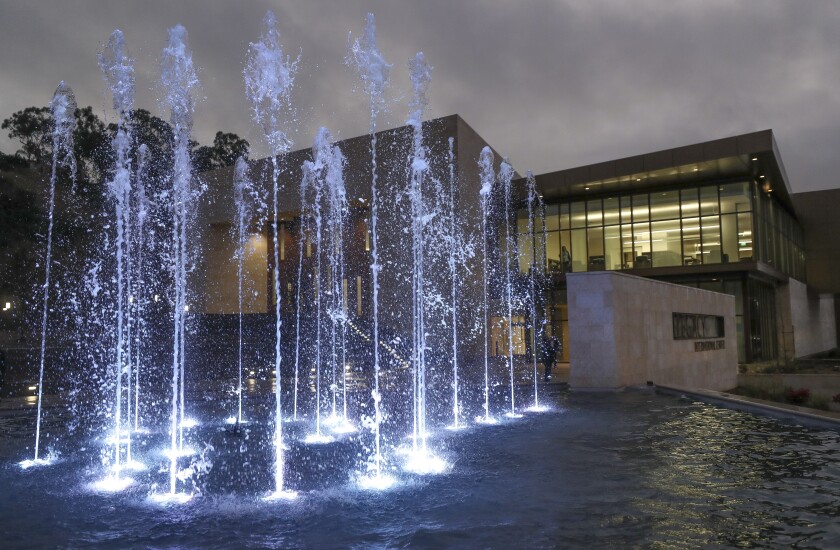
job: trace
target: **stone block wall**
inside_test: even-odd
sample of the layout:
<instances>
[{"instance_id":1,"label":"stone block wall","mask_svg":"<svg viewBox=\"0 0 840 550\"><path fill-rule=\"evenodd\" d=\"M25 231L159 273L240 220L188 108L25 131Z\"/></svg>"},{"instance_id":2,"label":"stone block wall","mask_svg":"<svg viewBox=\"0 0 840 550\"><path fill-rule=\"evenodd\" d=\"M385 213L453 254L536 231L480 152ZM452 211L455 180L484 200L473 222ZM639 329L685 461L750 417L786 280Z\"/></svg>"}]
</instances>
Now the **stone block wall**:
<instances>
[{"instance_id":1,"label":"stone block wall","mask_svg":"<svg viewBox=\"0 0 840 550\"><path fill-rule=\"evenodd\" d=\"M655 384L700 389L727 390L737 386L737 346L735 316L735 300L732 296L610 271L567 274L569 317L570 385L574 388L605 389L646 384L651 381ZM674 312L723 316L725 337L700 340L676 340L673 331L673 316ZM696 351L695 341L723 341L723 349Z\"/></svg>"},{"instance_id":2,"label":"stone block wall","mask_svg":"<svg viewBox=\"0 0 840 550\"><path fill-rule=\"evenodd\" d=\"M819 293L802 282L792 278L777 290L777 309L780 322L779 329L783 335L793 335L784 341L779 355L789 360L832 349L837 346L835 319L835 302L833 294Z\"/></svg>"}]
</instances>

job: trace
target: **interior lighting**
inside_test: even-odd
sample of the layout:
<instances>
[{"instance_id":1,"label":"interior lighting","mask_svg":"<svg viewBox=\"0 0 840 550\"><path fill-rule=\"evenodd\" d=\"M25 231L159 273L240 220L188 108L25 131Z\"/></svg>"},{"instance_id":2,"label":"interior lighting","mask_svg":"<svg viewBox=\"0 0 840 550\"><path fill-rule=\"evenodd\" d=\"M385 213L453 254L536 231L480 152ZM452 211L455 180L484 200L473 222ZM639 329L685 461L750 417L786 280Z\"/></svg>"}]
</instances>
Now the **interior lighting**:
<instances>
[{"instance_id":1,"label":"interior lighting","mask_svg":"<svg viewBox=\"0 0 840 550\"><path fill-rule=\"evenodd\" d=\"M11 303L9 302L5 302L3 309L3 311L7 311L11 309Z\"/></svg>"},{"instance_id":2,"label":"interior lighting","mask_svg":"<svg viewBox=\"0 0 840 550\"><path fill-rule=\"evenodd\" d=\"M752 159L750 160L754 161L758 161L758 157L752 157Z\"/></svg>"}]
</instances>

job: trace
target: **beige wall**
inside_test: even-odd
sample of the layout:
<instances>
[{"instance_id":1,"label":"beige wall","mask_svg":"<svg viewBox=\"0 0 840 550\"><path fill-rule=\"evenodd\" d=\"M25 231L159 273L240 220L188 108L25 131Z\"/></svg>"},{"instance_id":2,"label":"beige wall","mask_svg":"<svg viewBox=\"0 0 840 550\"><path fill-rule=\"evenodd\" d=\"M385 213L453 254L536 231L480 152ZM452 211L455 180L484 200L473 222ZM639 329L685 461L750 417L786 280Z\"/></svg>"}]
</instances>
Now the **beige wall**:
<instances>
[{"instance_id":1,"label":"beige wall","mask_svg":"<svg viewBox=\"0 0 840 550\"><path fill-rule=\"evenodd\" d=\"M791 278L788 282L777 289L777 314L779 318L780 341L780 355L788 360L809 355L834 348L837 344L835 323L834 298L832 294L820 294L800 281Z\"/></svg>"},{"instance_id":2,"label":"beige wall","mask_svg":"<svg viewBox=\"0 0 840 550\"><path fill-rule=\"evenodd\" d=\"M701 389L728 390L737 386L737 350L734 296L613 272L605 272L571 273L567 275L569 316L570 384L574 388L606 389L645 384L649 381L659 385ZM725 349L695 352L695 340L674 340L673 335L673 312L723 316L725 324Z\"/></svg>"}]
</instances>

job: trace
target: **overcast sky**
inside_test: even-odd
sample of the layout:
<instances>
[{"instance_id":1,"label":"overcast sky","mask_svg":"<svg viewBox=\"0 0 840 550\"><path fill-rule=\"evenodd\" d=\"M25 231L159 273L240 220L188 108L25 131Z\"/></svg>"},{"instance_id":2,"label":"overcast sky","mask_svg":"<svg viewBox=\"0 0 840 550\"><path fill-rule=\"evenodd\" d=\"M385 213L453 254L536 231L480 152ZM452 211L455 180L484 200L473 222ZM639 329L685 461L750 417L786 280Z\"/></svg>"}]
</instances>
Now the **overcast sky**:
<instances>
[{"instance_id":1,"label":"overcast sky","mask_svg":"<svg viewBox=\"0 0 840 550\"><path fill-rule=\"evenodd\" d=\"M406 62L417 51L424 51L433 68L430 117L458 113L522 173L529 169L540 173L763 129L774 129L793 192L836 187L834 161L840 148L840 2L833 0L633 0L534 1L530 0L300 0L292 1L238 0L0 0L0 119L26 106L47 104L59 80L65 79L75 91L80 105L92 105L100 116L111 121L110 98L96 62L96 53L115 27L123 30L137 69L138 105L160 115L164 112L157 102L160 55L170 27L180 22L186 27L202 87L195 118L195 138L208 144L216 130L235 132L251 142L257 157L266 150L250 117L242 76L248 44L259 37L261 19L268 8L276 13L285 50L303 56L294 98L299 115L294 131L295 149L309 146L318 126L327 125L340 139L367 133L368 115L365 98L354 91L356 78L343 64L348 32L360 34L368 10L376 14L380 50L393 65L390 110L383 118L381 128L404 124L410 92ZM15 147L3 134L0 149L11 153Z\"/></svg>"}]
</instances>

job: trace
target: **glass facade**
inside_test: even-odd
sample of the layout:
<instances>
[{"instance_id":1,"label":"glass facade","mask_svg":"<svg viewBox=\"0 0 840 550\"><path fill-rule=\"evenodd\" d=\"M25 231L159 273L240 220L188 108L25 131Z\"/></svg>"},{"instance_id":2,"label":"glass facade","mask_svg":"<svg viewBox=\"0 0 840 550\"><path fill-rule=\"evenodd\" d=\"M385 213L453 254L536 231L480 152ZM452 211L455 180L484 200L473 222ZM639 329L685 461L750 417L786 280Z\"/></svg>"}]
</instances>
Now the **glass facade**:
<instances>
[{"instance_id":1,"label":"glass facade","mask_svg":"<svg viewBox=\"0 0 840 550\"><path fill-rule=\"evenodd\" d=\"M744 180L729 183L659 190L641 193L574 200L547 205L545 211L545 259L548 273L557 273L666 267L762 261L800 280L804 280L804 259L802 230L796 220L756 183ZM522 208L519 213L520 270L527 273L533 258L532 247L528 242L526 212ZM542 235L537 235L534 244L542 246ZM541 234L541 223L537 221L535 229Z\"/></svg>"},{"instance_id":2,"label":"glass facade","mask_svg":"<svg viewBox=\"0 0 840 550\"><path fill-rule=\"evenodd\" d=\"M520 271L526 274L533 262L533 250L545 246L545 268L550 275L577 272L727 264L738 262L763 262L796 279L805 280L802 229L794 217L773 197L772 192L762 181L738 180L724 183L686 186L587 198L579 198L546 205L544 231L540 219L535 222L536 234L532 242L527 233L526 210L519 210ZM687 279L687 273L674 282L733 295L736 299L736 322L739 361L764 361L777 357L777 345L774 286L743 273ZM561 337L567 329L567 311L562 290L561 301L550 306L552 331Z\"/></svg>"}]
</instances>

